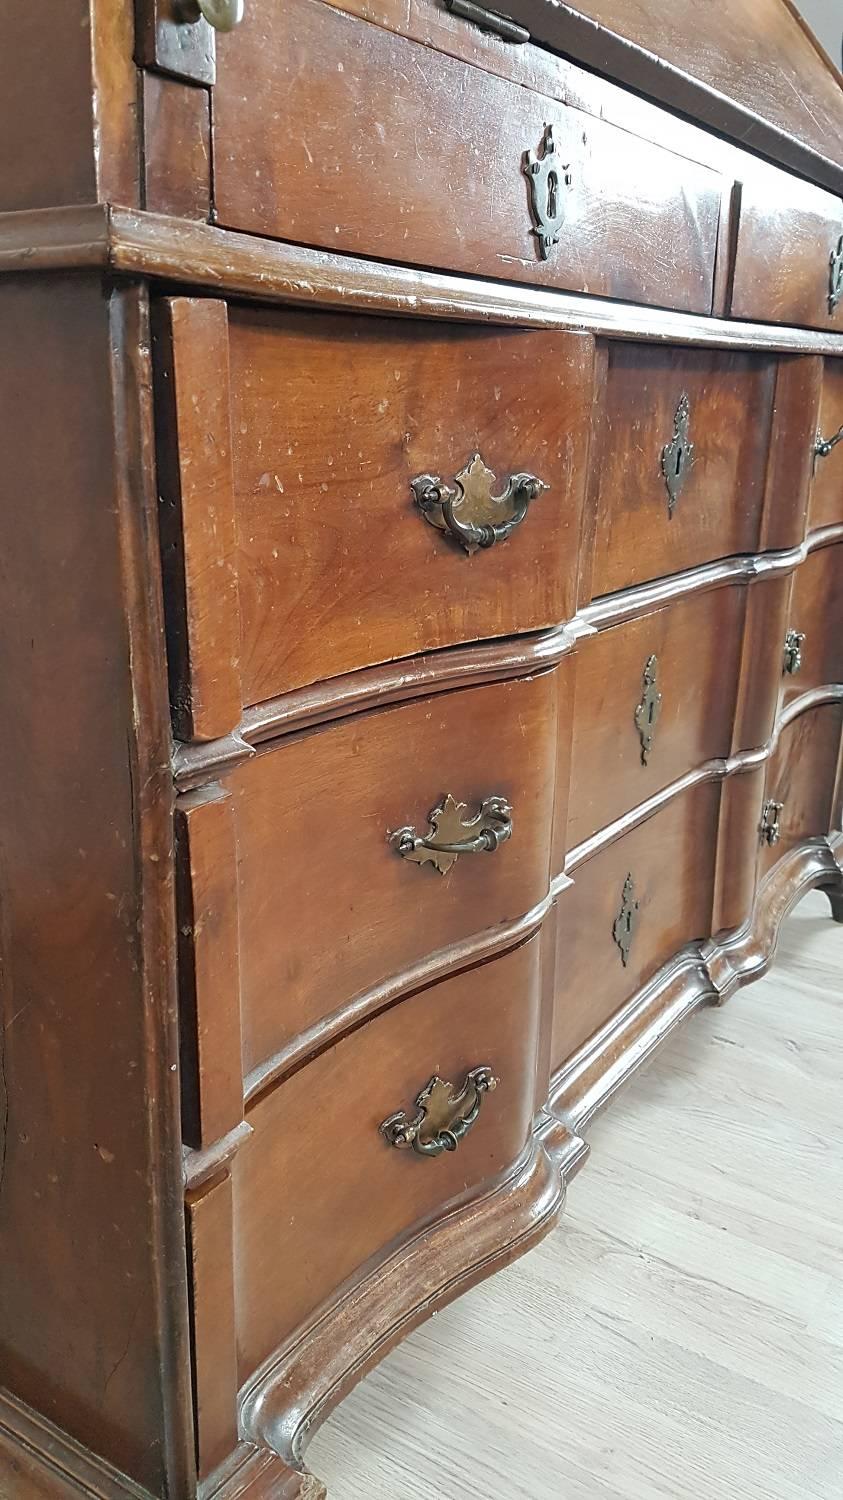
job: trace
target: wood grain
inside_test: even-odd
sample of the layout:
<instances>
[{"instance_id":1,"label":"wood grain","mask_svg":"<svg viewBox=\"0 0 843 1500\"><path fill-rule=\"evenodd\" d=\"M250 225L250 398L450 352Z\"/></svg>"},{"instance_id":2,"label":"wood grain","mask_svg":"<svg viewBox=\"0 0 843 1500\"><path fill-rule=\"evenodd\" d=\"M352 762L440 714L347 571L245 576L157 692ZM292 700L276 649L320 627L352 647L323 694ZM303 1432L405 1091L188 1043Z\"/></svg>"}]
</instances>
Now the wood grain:
<instances>
[{"instance_id":1,"label":"wood grain","mask_svg":"<svg viewBox=\"0 0 843 1500\"><path fill-rule=\"evenodd\" d=\"M775 365L764 357L636 347L611 343L603 419L596 459L600 474L591 597L611 593L648 578L674 573L720 556L755 551L758 540L771 421ZM673 438L676 409L683 393L690 401L689 435L696 448L694 461L671 517L661 461L663 448Z\"/></svg>"},{"instance_id":2,"label":"wood grain","mask_svg":"<svg viewBox=\"0 0 843 1500\"><path fill-rule=\"evenodd\" d=\"M839 199L810 184L771 171L744 184L731 301L732 316L833 329L843 328L843 300L834 311L829 308L830 256L843 232L843 206Z\"/></svg>"},{"instance_id":3,"label":"wood grain","mask_svg":"<svg viewBox=\"0 0 843 1500\"><path fill-rule=\"evenodd\" d=\"M787 627L804 634L801 669L796 676L785 675L782 680L782 697L784 702L822 684L843 682L843 548L839 545L820 549L811 554L796 571L793 577Z\"/></svg>"},{"instance_id":4,"label":"wood grain","mask_svg":"<svg viewBox=\"0 0 843 1500\"><path fill-rule=\"evenodd\" d=\"M700 312L710 312L721 192L718 175L616 127L311 0L274 0L246 15L234 44L222 49L214 103L215 200L220 224L237 229L419 266L437 266ZM559 188L565 200L565 229L553 258L541 260L531 226L527 183L522 168L527 149L538 150L551 124L572 186ZM388 91L377 86L379 75L392 79ZM447 210L443 212L442 183L447 183Z\"/></svg>"},{"instance_id":5,"label":"wood grain","mask_svg":"<svg viewBox=\"0 0 843 1500\"><path fill-rule=\"evenodd\" d=\"M762 841L759 852L759 877L763 878L780 859L806 838L825 834L831 828L835 779L840 750L843 705L831 704L800 714L782 732L775 751L768 765L765 786L765 799L773 799L783 804L779 815L780 838L773 846Z\"/></svg>"},{"instance_id":6,"label":"wood grain","mask_svg":"<svg viewBox=\"0 0 843 1500\"><path fill-rule=\"evenodd\" d=\"M378 982L462 938L520 916L548 895L552 804L557 744L557 678L553 674L526 681L446 695L348 722L285 743L281 750L259 755L229 777L237 827L244 1069L248 1073ZM405 861L388 844L389 833L408 824L425 833L429 813L448 791L476 811L485 795L506 796L513 809L513 838L493 853L462 856L446 875Z\"/></svg>"},{"instance_id":7,"label":"wood grain","mask_svg":"<svg viewBox=\"0 0 843 1500\"><path fill-rule=\"evenodd\" d=\"M843 515L843 439L826 456L816 456L815 460L809 507L809 524L812 529L836 523ZM825 365L817 437L828 440L843 428L843 360L826 360Z\"/></svg>"},{"instance_id":8,"label":"wood grain","mask_svg":"<svg viewBox=\"0 0 843 1500\"><path fill-rule=\"evenodd\" d=\"M152 211L188 219L208 220L211 210L210 93L205 89L187 86L175 80L153 72L145 72L143 78L144 207Z\"/></svg>"}]
</instances>

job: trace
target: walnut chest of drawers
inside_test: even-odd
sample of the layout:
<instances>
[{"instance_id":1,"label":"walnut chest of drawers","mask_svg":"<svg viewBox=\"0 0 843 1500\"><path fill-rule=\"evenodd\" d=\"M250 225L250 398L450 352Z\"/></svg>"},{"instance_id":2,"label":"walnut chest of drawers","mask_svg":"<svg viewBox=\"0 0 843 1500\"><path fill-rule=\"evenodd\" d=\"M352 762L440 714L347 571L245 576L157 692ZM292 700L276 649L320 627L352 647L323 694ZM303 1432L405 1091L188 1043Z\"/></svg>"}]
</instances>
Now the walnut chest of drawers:
<instances>
[{"instance_id":1,"label":"walnut chest of drawers","mask_svg":"<svg viewBox=\"0 0 843 1500\"><path fill-rule=\"evenodd\" d=\"M764 970L789 907L816 886L843 920L843 185L841 80L784 0L757 0L716 19L691 4L510 0L505 17L459 0L68 0L50 7L9 6L0 65L0 458L2 465L0 844L0 1494L22 1500L316 1500L324 1489L305 1467L306 1436L395 1340L445 1300L528 1248L556 1222L595 1113L679 1023Z\"/></svg>"}]
</instances>

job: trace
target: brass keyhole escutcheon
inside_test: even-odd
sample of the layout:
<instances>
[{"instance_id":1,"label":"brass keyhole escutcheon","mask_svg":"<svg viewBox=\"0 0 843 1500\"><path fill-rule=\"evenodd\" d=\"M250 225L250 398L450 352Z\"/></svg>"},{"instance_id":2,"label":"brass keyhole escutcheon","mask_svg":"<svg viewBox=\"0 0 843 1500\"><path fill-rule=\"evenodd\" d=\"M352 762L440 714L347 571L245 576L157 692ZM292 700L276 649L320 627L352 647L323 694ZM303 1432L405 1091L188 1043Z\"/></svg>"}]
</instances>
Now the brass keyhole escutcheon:
<instances>
[{"instance_id":1,"label":"brass keyhole escutcheon","mask_svg":"<svg viewBox=\"0 0 843 1500\"><path fill-rule=\"evenodd\" d=\"M831 251L830 260L828 308L830 314L834 314L843 294L843 234L841 234L836 245Z\"/></svg>"},{"instance_id":2,"label":"brass keyhole escutcheon","mask_svg":"<svg viewBox=\"0 0 843 1500\"><path fill-rule=\"evenodd\" d=\"M658 657L652 653L646 661L642 677L642 696L636 708L634 717L641 743L641 760L643 765L647 766L653 744L656 727L662 710L662 694L658 687Z\"/></svg>"},{"instance_id":3,"label":"brass keyhole escutcheon","mask_svg":"<svg viewBox=\"0 0 843 1500\"><path fill-rule=\"evenodd\" d=\"M668 493L668 514L672 519L675 507L695 460L695 446L690 438L690 401L687 394L683 393L676 408L673 435L670 441L663 447L661 457L661 470Z\"/></svg>"},{"instance_id":4,"label":"brass keyhole escutcheon","mask_svg":"<svg viewBox=\"0 0 843 1500\"><path fill-rule=\"evenodd\" d=\"M623 886L621 907L613 925L613 937L620 951L623 967L627 966L633 938L638 919L640 903L635 897L635 888L632 874L628 873Z\"/></svg>"},{"instance_id":5,"label":"brass keyhole escutcheon","mask_svg":"<svg viewBox=\"0 0 843 1500\"><path fill-rule=\"evenodd\" d=\"M530 188L531 209L534 222L533 232L537 239L541 259L548 259L559 242L563 225L564 213L560 188L572 186L572 176L570 165L560 163L551 125L545 127L541 156L530 148L525 155L523 169L527 176Z\"/></svg>"}]
</instances>

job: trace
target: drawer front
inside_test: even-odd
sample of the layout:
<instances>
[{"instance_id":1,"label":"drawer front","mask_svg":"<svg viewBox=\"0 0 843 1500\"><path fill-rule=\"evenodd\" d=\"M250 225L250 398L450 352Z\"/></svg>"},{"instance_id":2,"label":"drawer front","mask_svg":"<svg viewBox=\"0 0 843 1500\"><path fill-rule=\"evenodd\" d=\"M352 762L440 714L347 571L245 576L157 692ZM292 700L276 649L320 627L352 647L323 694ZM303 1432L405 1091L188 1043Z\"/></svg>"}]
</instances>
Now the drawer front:
<instances>
[{"instance_id":1,"label":"drawer front","mask_svg":"<svg viewBox=\"0 0 843 1500\"><path fill-rule=\"evenodd\" d=\"M825 362L813 477L809 505L809 525L812 530L829 525L843 523L843 358Z\"/></svg>"},{"instance_id":2,"label":"drawer front","mask_svg":"<svg viewBox=\"0 0 843 1500\"><path fill-rule=\"evenodd\" d=\"M819 686L843 682L843 543L812 552L796 571L793 580L784 657L783 700L788 701L802 693Z\"/></svg>"},{"instance_id":3,"label":"drawer front","mask_svg":"<svg viewBox=\"0 0 843 1500\"><path fill-rule=\"evenodd\" d=\"M175 548L182 547L185 588L171 587L171 652L184 681L174 684L174 702L201 703L204 680L237 670L229 699L246 706L354 669L458 643L555 625L574 613L577 554L593 395L593 342L586 335L510 331L360 317L266 311L179 298L162 309L160 396L162 438L178 461L162 470ZM205 738L209 723L194 711L180 733ZM436 482L453 496L450 529L443 505L431 503ZM219 477L221 451L230 456L226 492ZM233 575L234 599L220 597Z\"/></svg>"},{"instance_id":4,"label":"drawer front","mask_svg":"<svg viewBox=\"0 0 843 1500\"><path fill-rule=\"evenodd\" d=\"M559 672L534 679L454 693L356 719L291 740L238 769L230 778L238 852L240 963L244 1070L247 1075L356 998L442 949L529 912L548 891L557 732L556 690ZM402 854L390 836L407 827L438 843L471 840L483 828L501 826L493 813L472 829L463 826L493 797L511 807L511 837L495 849L415 862L426 853ZM433 829L429 818L449 797L466 805L461 818L446 806Z\"/></svg>"},{"instance_id":5,"label":"drawer front","mask_svg":"<svg viewBox=\"0 0 843 1500\"><path fill-rule=\"evenodd\" d=\"M739 585L695 596L606 630L581 642L577 654L571 785L568 826L569 850L702 762L730 754L747 590Z\"/></svg>"},{"instance_id":6,"label":"drawer front","mask_svg":"<svg viewBox=\"0 0 843 1500\"><path fill-rule=\"evenodd\" d=\"M831 829L834 796L841 742L842 705L826 704L802 714L783 729L767 770L764 805L760 835L759 877L763 877L782 856L804 839L826 835Z\"/></svg>"},{"instance_id":7,"label":"drawer front","mask_svg":"<svg viewBox=\"0 0 843 1500\"><path fill-rule=\"evenodd\" d=\"M557 903L557 959L552 1058L556 1069L683 945L710 935L720 785L706 782L678 796L653 817L595 855L573 872L573 886L562 892Z\"/></svg>"},{"instance_id":8,"label":"drawer front","mask_svg":"<svg viewBox=\"0 0 843 1500\"><path fill-rule=\"evenodd\" d=\"M833 195L779 171L758 171L743 185L732 294L733 317L843 331L843 203Z\"/></svg>"},{"instance_id":9,"label":"drawer front","mask_svg":"<svg viewBox=\"0 0 843 1500\"><path fill-rule=\"evenodd\" d=\"M214 101L214 174L217 221L232 227L354 254L706 312L710 311L722 181L715 173L590 115L312 0L263 0L219 51ZM555 189L542 162L548 126L552 132ZM537 232L542 221L551 227L547 257ZM530 208L535 191L543 220ZM528 151L538 170L528 174Z\"/></svg>"},{"instance_id":10,"label":"drawer front","mask_svg":"<svg viewBox=\"0 0 843 1500\"><path fill-rule=\"evenodd\" d=\"M596 527L591 592L593 598L718 558L755 550L759 540L776 371L773 360L750 355L656 348L612 342L609 349L597 461L592 465L596 488Z\"/></svg>"},{"instance_id":11,"label":"drawer front","mask_svg":"<svg viewBox=\"0 0 843 1500\"><path fill-rule=\"evenodd\" d=\"M539 1023L539 941L536 937L511 954L417 994L344 1039L255 1104L248 1117L254 1133L238 1154L233 1167L237 1334L241 1382L360 1266L456 1199L478 1191L517 1159L527 1141L535 1108ZM414 1119L416 1097L436 1075L459 1089L471 1069L489 1067L499 1083L484 1097L475 1122L454 1151L427 1157L389 1145L378 1127L400 1110Z\"/></svg>"}]
</instances>

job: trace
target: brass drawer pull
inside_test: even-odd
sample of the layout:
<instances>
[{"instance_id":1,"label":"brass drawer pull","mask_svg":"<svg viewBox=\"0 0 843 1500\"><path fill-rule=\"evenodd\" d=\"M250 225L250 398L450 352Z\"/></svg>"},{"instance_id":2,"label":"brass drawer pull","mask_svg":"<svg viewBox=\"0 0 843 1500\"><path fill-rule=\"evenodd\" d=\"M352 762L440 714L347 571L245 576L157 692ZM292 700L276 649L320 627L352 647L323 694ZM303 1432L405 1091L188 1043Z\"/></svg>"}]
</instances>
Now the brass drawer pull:
<instances>
[{"instance_id":1,"label":"brass drawer pull","mask_svg":"<svg viewBox=\"0 0 843 1500\"><path fill-rule=\"evenodd\" d=\"M760 828L761 840L771 847L780 842L781 834L780 816L784 805L782 801L769 799L764 803Z\"/></svg>"},{"instance_id":2,"label":"brass drawer pull","mask_svg":"<svg viewBox=\"0 0 843 1500\"><path fill-rule=\"evenodd\" d=\"M389 835L390 844L402 857L418 864L432 863L440 874L445 874L461 854L493 852L512 836L512 809L503 797L491 796L484 799L475 817L466 817L467 805L447 794L442 801L429 815L430 830L426 836L419 835L413 827L404 827Z\"/></svg>"},{"instance_id":3,"label":"brass drawer pull","mask_svg":"<svg viewBox=\"0 0 843 1500\"><path fill-rule=\"evenodd\" d=\"M824 439L818 431L814 449L815 459L826 457L830 454L837 444L843 441L843 424L830 438Z\"/></svg>"},{"instance_id":4,"label":"brass drawer pull","mask_svg":"<svg viewBox=\"0 0 843 1500\"><path fill-rule=\"evenodd\" d=\"M674 417L674 430L672 438L662 449L661 468L668 494L668 512L671 519L677 502L695 460L695 446L689 437L690 417L690 401L687 393L682 393Z\"/></svg>"},{"instance_id":5,"label":"brass drawer pull","mask_svg":"<svg viewBox=\"0 0 843 1500\"><path fill-rule=\"evenodd\" d=\"M195 21L202 17L216 30L222 32L230 32L240 24L244 16L245 0L180 0L179 9L185 20Z\"/></svg>"},{"instance_id":6,"label":"brass drawer pull","mask_svg":"<svg viewBox=\"0 0 843 1500\"><path fill-rule=\"evenodd\" d=\"M623 966L627 966L633 938L638 921L640 903L635 897L635 888L632 874L628 873L623 886L621 907L613 925L613 938L619 949Z\"/></svg>"},{"instance_id":7,"label":"brass drawer pull","mask_svg":"<svg viewBox=\"0 0 843 1500\"><path fill-rule=\"evenodd\" d=\"M836 245L832 249L829 262L829 283L828 306L830 314L834 314L843 294L843 234L841 234Z\"/></svg>"},{"instance_id":8,"label":"brass drawer pull","mask_svg":"<svg viewBox=\"0 0 843 1500\"><path fill-rule=\"evenodd\" d=\"M496 476L476 453L455 479L456 489L449 488L438 475L425 474L412 479L411 486L416 503L427 521L436 528L451 535L469 555L506 539L525 520L530 503L550 487L532 474L520 473L511 476L502 495L494 496L491 491Z\"/></svg>"},{"instance_id":9,"label":"brass drawer pull","mask_svg":"<svg viewBox=\"0 0 843 1500\"><path fill-rule=\"evenodd\" d=\"M805 633L790 628L786 634L784 650L783 672L787 675L796 676L801 670L802 664L802 648L806 638Z\"/></svg>"},{"instance_id":10,"label":"brass drawer pull","mask_svg":"<svg viewBox=\"0 0 843 1500\"><path fill-rule=\"evenodd\" d=\"M390 1145L398 1149L410 1148L421 1156L437 1156L445 1152L453 1152L475 1123L480 1111L483 1095L494 1090L498 1082L488 1065L469 1070L461 1090L457 1093L450 1083L434 1075L416 1098L415 1103L418 1113L411 1120L403 1109L384 1120L379 1128Z\"/></svg>"},{"instance_id":11,"label":"brass drawer pull","mask_svg":"<svg viewBox=\"0 0 843 1500\"><path fill-rule=\"evenodd\" d=\"M658 657L652 653L646 661L643 673L643 688L641 698L636 708L634 717L641 743L641 760L643 765L647 765L662 707L662 694L658 687Z\"/></svg>"}]
</instances>

